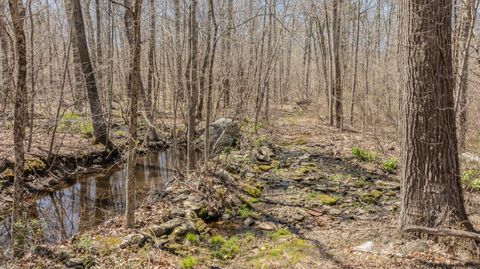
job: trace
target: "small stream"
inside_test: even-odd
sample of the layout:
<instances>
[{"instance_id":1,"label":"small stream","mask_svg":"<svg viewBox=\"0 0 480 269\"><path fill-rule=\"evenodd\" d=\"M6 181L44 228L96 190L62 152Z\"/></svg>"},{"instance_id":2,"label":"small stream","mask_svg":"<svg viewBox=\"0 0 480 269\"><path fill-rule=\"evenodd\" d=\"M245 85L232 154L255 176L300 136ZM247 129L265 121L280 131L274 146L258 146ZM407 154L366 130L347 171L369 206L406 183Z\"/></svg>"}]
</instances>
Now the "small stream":
<instances>
[{"instance_id":1,"label":"small stream","mask_svg":"<svg viewBox=\"0 0 480 269\"><path fill-rule=\"evenodd\" d=\"M59 190L38 199L28 207L26 214L29 220L35 220L39 226L41 236L45 242L52 243L68 239L79 233L91 229L100 224L123 212L125 207L125 176L126 172L124 167L111 169L108 174L82 176L78 178L75 184ZM186 155L183 149L170 148L162 152L152 153L138 157L135 169L136 191L136 197L137 205L146 202L154 200L162 194L166 183L172 179L176 170L184 167ZM0 244L5 246L9 241L10 222L4 221L0 226Z\"/></svg>"}]
</instances>

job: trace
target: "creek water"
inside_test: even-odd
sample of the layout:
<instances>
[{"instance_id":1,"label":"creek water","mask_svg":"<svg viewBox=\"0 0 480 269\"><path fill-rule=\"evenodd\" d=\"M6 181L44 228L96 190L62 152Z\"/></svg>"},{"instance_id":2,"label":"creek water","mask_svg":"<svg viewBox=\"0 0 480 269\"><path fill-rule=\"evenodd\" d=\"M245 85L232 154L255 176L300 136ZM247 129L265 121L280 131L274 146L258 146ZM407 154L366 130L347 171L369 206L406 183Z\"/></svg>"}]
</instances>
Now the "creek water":
<instances>
[{"instance_id":1,"label":"creek water","mask_svg":"<svg viewBox=\"0 0 480 269\"><path fill-rule=\"evenodd\" d=\"M118 167L110 169L109 173L84 176L79 177L73 185L56 191L46 196L38 198L25 212L30 223L35 223L43 242L50 243L68 239L79 233L95 227L100 224L123 212L125 207L125 177L126 171L124 167ZM173 179L176 170L185 167L185 150L176 148L170 148L162 152L152 153L138 157L135 169L136 195L137 205L155 199L161 195L167 182ZM10 221L4 221L0 226L0 244L4 245L9 242Z\"/></svg>"}]
</instances>

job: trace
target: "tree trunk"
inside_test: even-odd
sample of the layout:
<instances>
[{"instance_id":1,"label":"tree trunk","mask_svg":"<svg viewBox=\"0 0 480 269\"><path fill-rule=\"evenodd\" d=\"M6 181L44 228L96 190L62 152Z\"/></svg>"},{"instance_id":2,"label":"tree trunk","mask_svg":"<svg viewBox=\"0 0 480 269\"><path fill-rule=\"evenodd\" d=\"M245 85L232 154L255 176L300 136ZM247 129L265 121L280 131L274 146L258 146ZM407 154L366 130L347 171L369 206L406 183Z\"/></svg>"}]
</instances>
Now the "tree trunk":
<instances>
[{"instance_id":1,"label":"tree trunk","mask_svg":"<svg viewBox=\"0 0 480 269\"><path fill-rule=\"evenodd\" d=\"M135 0L134 10L129 0L125 0L126 12L128 15L132 28L130 28L132 36L130 65L131 68L130 79L128 83L128 89L130 93L129 118L129 131L130 139L128 145L127 170L126 175L126 201L125 224L125 228L134 228L135 220L134 214L135 210L135 183L134 172L136 161L137 129L138 97L141 86L140 61L141 53L141 20L140 22L141 12L142 0Z\"/></svg>"},{"instance_id":2,"label":"tree trunk","mask_svg":"<svg viewBox=\"0 0 480 269\"><path fill-rule=\"evenodd\" d=\"M196 165L195 150L194 145L196 125L196 111L198 96L198 83L197 79L198 67L197 57L198 51L198 25L196 16L197 8L197 0L192 0L190 5L189 24L189 51L190 55L189 62L186 74L188 95L186 96L188 113L187 126L187 157L188 169L193 170Z\"/></svg>"},{"instance_id":3,"label":"tree trunk","mask_svg":"<svg viewBox=\"0 0 480 269\"><path fill-rule=\"evenodd\" d=\"M177 114L179 101L183 99L183 94L185 90L182 78L182 58L181 35L180 31L181 29L180 15L181 17L180 8L180 0L173 0L174 8L174 18L175 16L174 22L175 34L174 38L175 60L175 80L174 101L174 112L173 127L172 136L175 137L177 129Z\"/></svg>"},{"instance_id":4,"label":"tree trunk","mask_svg":"<svg viewBox=\"0 0 480 269\"><path fill-rule=\"evenodd\" d=\"M17 55L17 81L15 97L14 118L14 126L13 130L15 159L14 172L13 210L12 219L12 247L14 256L18 256L22 251L22 246L17 245L18 241L23 241L18 237L23 236L20 232L16 231L17 225L21 223L21 218L23 199L24 172L23 171L25 150L24 150L25 131L27 108L27 87L26 83L27 75L27 63L26 40L24 29L25 8L22 0L9 0L10 12L14 30Z\"/></svg>"},{"instance_id":5,"label":"tree trunk","mask_svg":"<svg viewBox=\"0 0 480 269\"><path fill-rule=\"evenodd\" d=\"M213 0L209 0L208 3L209 8L208 13L209 21L214 31L212 39L213 43L212 50L210 54L208 73L207 99L206 106L206 117L205 140L205 146L204 152L205 162L207 162L209 157L210 149L211 146L210 129L209 127L211 122L212 116L212 108L213 96L212 98L213 90L213 83L214 79L213 69L217 44L217 36L218 28L215 17Z\"/></svg>"},{"instance_id":6,"label":"tree trunk","mask_svg":"<svg viewBox=\"0 0 480 269\"><path fill-rule=\"evenodd\" d=\"M36 82L35 65L34 35L35 31L34 16L32 12L32 0L29 0L28 4L28 8L30 25L30 65L30 73L31 97L29 101L30 109L27 119L29 120L29 132L27 146L27 151L28 153L31 149L33 138L34 120L36 91L35 86Z\"/></svg>"},{"instance_id":7,"label":"tree trunk","mask_svg":"<svg viewBox=\"0 0 480 269\"><path fill-rule=\"evenodd\" d=\"M233 0L228 0L227 5L227 12L228 26L229 28L226 34L225 39L225 53L226 57L225 76L222 83L223 84L224 98L224 106L226 109L230 105L231 93L231 81L233 62L232 48L233 40L232 40L235 27L234 17L234 13Z\"/></svg>"},{"instance_id":8,"label":"tree trunk","mask_svg":"<svg viewBox=\"0 0 480 269\"><path fill-rule=\"evenodd\" d=\"M103 74L102 70L103 58L102 37L102 20L101 11L100 0L95 0L96 30L96 59L95 57L96 63L96 71L98 83L98 88L101 93L103 89ZM103 98L104 102L105 102L106 98Z\"/></svg>"},{"instance_id":9,"label":"tree trunk","mask_svg":"<svg viewBox=\"0 0 480 269\"><path fill-rule=\"evenodd\" d=\"M143 85L140 75L140 90L139 94L140 94L143 102L144 110L146 115L146 119L148 122L148 141L158 141L158 136L154 124L154 120L151 102L151 96L148 96ZM125 14L124 21L126 30L127 40L129 44L131 50L133 53L135 44L134 43L135 34L134 32L135 22L133 16L133 12L128 12L128 10ZM124 0L124 4L127 8L130 4L130 0ZM130 73L128 80L133 80ZM127 83L132 83L131 81Z\"/></svg>"},{"instance_id":10,"label":"tree trunk","mask_svg":"<svg viewBox=\"0 0 480 269\"><path fill-rule=\"evenodd\" d=\"M461 3L459 8L458 33L454 41L454 58L455 56L454 64L456 77L455 86L455 91L456 95L455 102L455 112L456 110L459 150L462 151L465 149L465 142L467 130L467 117L468 95L469 64L470 52L470 45L472 40L478 2L477 0L466 0Z\"/></svg>"},{"instance_id":11,"label":"tree trunk","mask_svg":"<svg viewBox=\"0 0 480 269\"><path fill-rule=\"evenodd\" d=\"M400 46L399 61L402 99L401 114L401 196L400 229L413 225L429 227L443 227L461 224L467 229L473 228L466 216L460 179L453 92L452 51L451 44L452 0L427 1L423 0L401 0Z\"/></svg>"},{"instance_id":12,"label":"tree trunk","mask_svg":"<svg viewBox=\"0 0 480 269\"><path fill-rule=\"evenodd\" d=\"M82 74L82 63L76 39L75 26L73 11L73 5L72 0L64 0L67 16L68 21L70 25L70 35L72 46L72 52L74 72L74 78L73 84L74 89L72 89L74 102L74 106L75 110L80 111L84 108L85 96L86 91L85 86L85 79Z\"/></svg>"},{"instance_id":13,"label":"tree trunk","mask_svg":"<svg viewBox=\"0 0 480 269\"><path fill-rule=\"evenodd\" d=\"M74 31L76 38L75 40L78 48L79 56L82 66L83 75L86 82L87 94L88 100L90 107L91 116L93 127L93 132L97 142L101 143L107 146L110 146L109 140L107 136L106 124L99 97L96 80L89 54L84 25L80 0L72 0L72 14L75 31Z\"/></svg>"},{"instance_id":14,"label":"tree trunk","mask_svg":"<svg viewBox=\"0 0 480 269\"><path fill-rule=\"evenodd\" d=\"M350 125L353 125L355 100L356 96L357 79L358 63L359 42L360 36L360 20L361 4L361 0L357 0L357 5L356 22L355 35L356 33L355 40L354 65L354 69L352 87L352 96L350 108Z\"/></svg>"},{"instance_id":15,"label":"tree trunk","mask_svg":"<svg viewBox=\"0 0 480 269\"><path fill-rule=\"evenodd\" d=\"M333 95L334 97L335 119L335 124L336 128L341 130L343 126L343 100L342 93L343 95L342 83L341 64L340 60L341 30L341 19L339 15L339 10L343 0L334 0L333 5L332 24L333 54L335 70L335 75Z\"/></svg>"},{"instance_id":16,"label":"tree trunk","mask_svg":"<svg viewBox=\"0 0 480 269\"><path fill-rule=\"evenodd\" d=\"M5 1L0 1L0 44L1 56L0 60L1 66L1 74L2 78L0 86L3 96L3 106L0 112L5 113L10 97L10 91L12 87L12 72L9 66L8 55L8 38L7 25L4 18L5 12Z\"/></svg>"}]
</instances>

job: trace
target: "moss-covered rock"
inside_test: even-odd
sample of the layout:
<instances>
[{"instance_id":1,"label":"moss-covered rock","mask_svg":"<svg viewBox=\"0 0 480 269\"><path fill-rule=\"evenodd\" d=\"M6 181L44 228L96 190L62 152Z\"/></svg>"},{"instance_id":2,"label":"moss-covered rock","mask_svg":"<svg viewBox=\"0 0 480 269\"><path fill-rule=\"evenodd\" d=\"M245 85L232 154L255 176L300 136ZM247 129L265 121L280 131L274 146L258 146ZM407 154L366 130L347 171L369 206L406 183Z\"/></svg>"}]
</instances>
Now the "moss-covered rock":
<instances>
[{"instance_id":1,"label":"moss-covered rock","mask_svg":"<svg viewBox=\"0 0 480 269\"><path fill-rule=\"evenodd\" d=\"M272 165L253 165L252 168L253 172L257 173L261 173L270 171L272 169Z\"/></svg>"},{"instance_id":2,"label":"moss-covered rock","mask_svg":"<svg viewBox=\"0 0 480 269\"><path fill-rule=\"evenodd\" d=\"M259 188L248 184L243 184L241 188L243 191L253 197L257 197L257 198L261 196L262 192L263 191Z\"/></svg>"},{"instance_id":3,"label":"moss-covered rock","mask_svg":"<svg viewBox=\"0 0 480 269\"><path fill-rule=\"evenodd\" d=\"M368 204L374 204L378 203L379 199L383 196L383 193L381 191L377 190L374 190L370 192L361 196L361 201Z\"/></svg>"},{"instance_id":4,"label":"moss-covered rock","mask_svg":"<svg viewBox=\"0 0 480 269\"><path fill-rule=\"evenodd\" d=\"M26 160L25 158L24 168L24 172L29 173L37 172L45 170L47 167L47 166L43 161L38 158L27 158Z\"/></svg>"},{"instance_id":5,"label":"moss-covered rock","mask_svg":"<svg viewBox=\"0 0 480 269\"><path fill-rule=\"evenodd\" d=\"M317 197L318 201L319 201L324 205L335 205L339 200L339 198L334 196L323 194L319 194Z\"/></svg>"}]
</instances>

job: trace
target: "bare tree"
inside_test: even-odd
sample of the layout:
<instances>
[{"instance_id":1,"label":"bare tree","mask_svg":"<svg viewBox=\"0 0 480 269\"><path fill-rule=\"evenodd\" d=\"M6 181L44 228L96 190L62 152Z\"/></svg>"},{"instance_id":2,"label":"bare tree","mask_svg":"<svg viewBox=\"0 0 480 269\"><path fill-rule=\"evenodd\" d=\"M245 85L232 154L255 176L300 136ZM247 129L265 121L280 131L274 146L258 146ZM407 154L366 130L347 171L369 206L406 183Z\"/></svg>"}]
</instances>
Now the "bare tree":
<instances>
[{"instance_id":1,"label":"bare tree","mask_svg":"<svg viewBox=\"0 0 480 269\"><path fill-rule=\"evenodd\" d=\"M455 84L455 109L457 117L458 140L459 148L461 151L465 149L465 142L467 130L467 117L468 95L469 64L470 54L470 48L474 32L475 24L479 0L465 0L460 2L458 9L459 12L457 25L456 26L457 30L454 39L454 67L456 77Z\"/></svg>"},{"instance_id":2,"label":"bare tree","mask_svg":"<svg viewBox=\"0 0 480 269\"><path fill-rule=\"evenodd\" d=\"M342 0L333 0L332 29L332 37L333 43L332 48L335 70L334 90L333 90L335 113L335 122L336 128L341 129L343 128L343 96L342 81L341 66L340 57L341 35L341 17L339 13L342 4Z\"/></svg>"},{"instance_id":3,"label":"bare tree","mask_svg":"<svg viewBox=\"0 0 480 269\"><path fill-rule=\"evenodd\" d=\"M21 219L20 215L22 211L23 197L24 173L23 169L24 165L25 155L24 143L25 137L25 131L27 108L27 61L26 40L24 28L24 22L26 11L22 0L9 0L10 14L14 29L17 55L17 78L15 98L14 119L14 127L13 131L15 156L14 177L13 207L12 222L12 229L11 233L13 254L17 257L22 251L21 246L16 245L17 241L21 235L16 229L16 225Z\"/></svg>"},{"instance_id":4,"label":"bare tree","mask_svg":"<svg viewBox=\"0 0 480 269\"><path fill-rule=\"evenodd\" d=\"M3 96L3 105L1 111L3 113L6 111L9 98L11 98L10 93L10 89L12 85L12 72L9 66L8 55L9 47L8 40L7 25L4 19L5 11L5 5L6 1L0 1L0 41L1 59L0 57L1 65L1 73L2 79L1 84L1 89Z\"/></svg>"},{"instance_id":5,"label":"bare tree","mask_svg":"<svg viewBox=\"0 0 480 269\"><path fill-rule=\"evenodd\" d=\"M213 0L208 0L208 16L210 25L213 29L213 36L211 36L211 29L209 32L209 38L211 38L213 43L212 46L211 53L209 53L210 57L208 60L208 73L207 92L206 113L205 144L204 151L205 161L207 161L209 157L210 150L211 144L210 129L210 125L212 117L213 88L214 76L213 69L214 63L217 44L217 39L218 27L215 16Z\"/></svg>"},{"instance_id":6,"label":"bare tree","mask_svg":"<svg viewBox=\"0 0 480 269\"><path fill-rule=\"evenodd\" d=\"M141 52L141 27L140 23L142 4L142 0L135 0L134 7L131 6L131 2L128 0L124 0L124 4L126 8L126 20L130 20L128 26L133 28L129 28L131 35L131 56L130 63L131 69L128 84L128 89L130 93L129 116L129 131L130 139L128 145L127 170L126 175L126 200L125 223L125 228L134 228L135 220L134 214L135 210L135 183L134 172L136 160L137 130L138 96L141 86L140 60Z\"/></svg>"},{"instance_id":7,"label":"bare tree","mask_svg":"<svg viewBox=\"0 0 480 269\"><path fill-rule=\"evenodd\" d=\"M107 146L111 145L107 136L107 131L105 119L100 102L95 75L93 71L92 63L90 59L83 20L82 10L80 0L72 0L72 15L75 31L75 40L78 48L79 56L82 66L82 70L85 81L86 81L87 95L90 108L94 136L98 142Z\"/></svg>"},{"instance_id":8,"label":"bare tree","mask_svg":"<svg viewBox=\"0 0 480 269\"><path fill-rule=\"evenodd\" d=\"M196 165L195 150L194 142L195 144L196 120L196 112L198 96L198 54L198 35L197 8L198 0L191 0L189 14L189 20L188 24L189 32L189 58L187 66L186 74L188 95L186 96L187 106L187 161L189 169L194 169Z\"/></svg>"}]
</instances>

